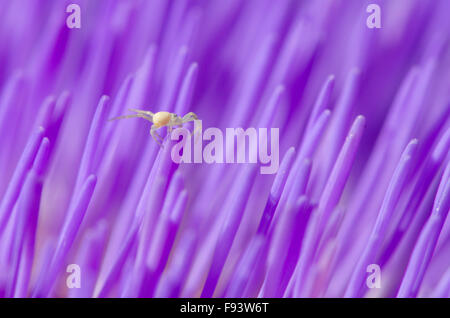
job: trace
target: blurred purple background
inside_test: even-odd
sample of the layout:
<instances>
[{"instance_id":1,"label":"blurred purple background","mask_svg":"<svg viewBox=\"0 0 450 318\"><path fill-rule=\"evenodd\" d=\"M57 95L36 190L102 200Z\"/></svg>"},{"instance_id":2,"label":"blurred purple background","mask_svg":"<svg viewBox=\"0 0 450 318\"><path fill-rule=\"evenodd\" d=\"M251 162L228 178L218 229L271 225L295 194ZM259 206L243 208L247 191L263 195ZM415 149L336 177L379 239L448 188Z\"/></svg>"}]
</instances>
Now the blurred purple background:
<instances>
[{"instance_id":1,"label":"blurred purple background","mask_svg":"<svg viewBox=\"0 0 450 318\"><path fill-rule=\"evenodd\" d=\"M0 8L0 280L1 297L221 297L450 297L449 147L450 53L450 1L396 0L351 1L327 0L310 1L234 0L228 1L174 0L74 1L0 0ZM170 157L170 140L161 149L149 135L150 124L140 118L108 122L109 118L126 114L129 108L185 114L194 110L206 128L268 127L280 129L280 168L277 175L260 175L258 164L175 164ZM81 28L68 28L66 7L73 2L81 7ZM366 7L373 2L381 8L381 28L368 28ZM81 288L67 288L67 265L76 263L81 269ZM381 271L381 288L368 288L369 264L377 264Z\"/></svg>"}]
</instances>

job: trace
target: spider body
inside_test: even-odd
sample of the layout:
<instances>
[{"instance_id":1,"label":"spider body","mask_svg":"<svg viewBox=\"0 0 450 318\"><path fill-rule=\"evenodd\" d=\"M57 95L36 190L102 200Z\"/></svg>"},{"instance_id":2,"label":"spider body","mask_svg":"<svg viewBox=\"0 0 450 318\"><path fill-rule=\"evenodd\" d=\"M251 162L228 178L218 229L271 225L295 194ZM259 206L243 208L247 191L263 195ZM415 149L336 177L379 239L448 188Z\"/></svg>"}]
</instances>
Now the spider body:
<instances>
[{"instance_id":1,"label":"spider body","mask_svg":"<svg viewBox=\"0 0 450 318\"><path fill-rule=\"evenodd\" d=\"M109 120L114 120L126 118L142 118L152 123L152 125L150 129L150 133L155 141L162 147L161 141L162 143L163 139L156 131L158 129L164 127L168 127L168 133L172 133L171 132L174 126L182 127L183 124L192 121L199 119L196 114L192 112L188 113L182 117L180 117L176 114L165 111L161 111L155 113L148 111L133 109L129 110L135 112L135 114L122 116L120 116Z\"/></svg>"},{"instance_id":2,"label":"spider body","mask_svg":"<svg viewBox=\"0 0 450 318\"><path fill-rule=\"evenodd\" d=\"M162 111L160 112L158 112L153 115L153 122L155 126L159 128L169 124L169 123L172 118L172 114L168 112Z\"/></svg>"}]
</instances>

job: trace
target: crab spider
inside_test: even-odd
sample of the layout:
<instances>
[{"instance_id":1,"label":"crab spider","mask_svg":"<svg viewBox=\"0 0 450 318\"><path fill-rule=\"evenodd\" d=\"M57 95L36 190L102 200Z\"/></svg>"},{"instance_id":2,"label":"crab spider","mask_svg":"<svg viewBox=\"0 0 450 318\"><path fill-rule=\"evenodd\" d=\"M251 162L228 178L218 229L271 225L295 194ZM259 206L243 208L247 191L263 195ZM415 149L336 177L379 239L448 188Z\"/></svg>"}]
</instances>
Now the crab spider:
<instances>
[{"instance_id":1,"label":"crab spider","mask_svg":"<svg viewBox=\"0 0 450 318\"><path fill-rule=\"evenodd\" d=\"M163 138L157 134L156 130L162 127L167 126L169 135L172 131L172 127L177 126L182 127L183 124L191 121L198 120L198 118L196 114L192 112L188 113L182 117L180 117L174 113L162 111L155 113L148 111L133 109L128 109L131 111L136 113L136 114L121 116L110 119L110 121L119 119L128 118L136 118L136 117L145 119L152 123L150 133L159 146L162 146L161 142L163 141Z\"/></svg>"}]
</instances>

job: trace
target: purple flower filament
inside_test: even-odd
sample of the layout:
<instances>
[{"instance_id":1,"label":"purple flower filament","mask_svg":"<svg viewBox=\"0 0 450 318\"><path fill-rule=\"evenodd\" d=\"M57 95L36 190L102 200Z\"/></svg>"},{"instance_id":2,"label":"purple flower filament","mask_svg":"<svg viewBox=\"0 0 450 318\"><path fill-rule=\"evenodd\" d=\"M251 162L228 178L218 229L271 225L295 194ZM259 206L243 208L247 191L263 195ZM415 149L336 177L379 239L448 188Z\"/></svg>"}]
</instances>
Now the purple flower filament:
<instances>
[{"instance_id":1,"label":"purple flower filament","mask_svg":"<svg viewBox=\"0 0 450 318\"><path fill-rule=\"evenodd\" d=\"M71 21L63 1L47 1L45 5L26 0L1 2L0 40L0 204L0 297L450 297L450 101L448 90L450 79L450 1L377 1L381 11L381 28L373 27L367 1L282 1L260 0L238 1L113 1L76 1L82 12ZM128 114L128 109L171 112L181 116L194 111L203 122L202 138L193 147L194 163L173 161L174 144L167 127L156 130L164 139L162 148L150 137L150 123L140 118L107 121L112 118ZM207 137L206 129L249 128L266 128L268 137L244 138L244 143L223 141L217 148L227 163L201 161L194 149L201 148L200 158L217 138ZM231 152L245 150L244 158L263 158L260 139L266 141L266 157L273 161L276 149L280 162L275 174L259 173L266 163L228 161ZM274 139L271 128L278 132L279 144ZM192 123L183 126L192 131Z\"/></svg>"}]
</instances>

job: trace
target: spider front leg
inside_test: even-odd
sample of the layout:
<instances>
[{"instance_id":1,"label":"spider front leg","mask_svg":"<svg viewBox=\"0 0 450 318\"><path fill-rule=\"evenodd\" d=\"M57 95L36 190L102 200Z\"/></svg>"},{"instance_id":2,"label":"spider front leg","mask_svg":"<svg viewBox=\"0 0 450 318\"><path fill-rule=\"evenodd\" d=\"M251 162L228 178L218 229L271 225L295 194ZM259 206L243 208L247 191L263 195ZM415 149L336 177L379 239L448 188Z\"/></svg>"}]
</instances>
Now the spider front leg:
<instances>
[{"instance_id":1,"label":"spider front leg","mask_svg":"<svg viewBox=\"0 0 450 318\"><path fill-rule=\"evenodd\" d=\"M196 120L198 120L198 116L193 112L190 112L188 113L182 117L182 122L184 123Z\"/></svg>"},{"instance_id":2,"label":"spider front leg","mask_svg":"<svg viewBox=\"0 0 450 318\"><path fill-rule=\"evenodd\" d=\"M157 135L156 129L158 129L159 128L154 125L152 125L150 131L150 133L153 138L156 142L162 149L163 145L162 147L163 138L158 134ZM159 137L159 141L158 139Z\"/></svg>"},{"instance_id":3,"label":"spider front leg","mask_svg":"<svg viewBox=\"0 0 450 318\"><path fill-rule=\"evenodd\" d=\"M188 113L182 117L182 123L185 123L198 120L198 116L193 112L190 112ZM195 128L193 134L194 135L195 135L201 131L201 120L198 124L194 124Z\"/></svg>"}]
</instances>

